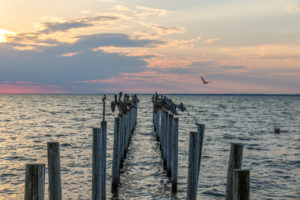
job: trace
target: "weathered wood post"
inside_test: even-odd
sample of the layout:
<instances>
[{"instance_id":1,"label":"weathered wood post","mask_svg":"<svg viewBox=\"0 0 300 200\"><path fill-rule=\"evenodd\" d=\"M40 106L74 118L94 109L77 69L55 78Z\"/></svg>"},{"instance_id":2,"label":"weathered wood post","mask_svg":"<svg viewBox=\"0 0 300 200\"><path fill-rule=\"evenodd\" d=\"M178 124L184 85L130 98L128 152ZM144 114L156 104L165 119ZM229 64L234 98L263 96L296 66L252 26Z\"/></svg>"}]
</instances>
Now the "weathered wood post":
<instances>
[{"instance_id":1,"label":"weathered wood post","mask_svg":"<svg viewBox=\"0 0 300 200\"><path fill-rule=\"evenodd\" d=\"M103 152L106 152L106 147L103 142L106 137L104 135L101 128L93 128L93 155L92 182L92 199L95 200L105 199L106 198L105 189L105 168L103 163L105 163L106 157Z\"/></svg>"},{"instance_id":2,"label":"weathered wood post","mask_svg":"<svg viewBox=\"0 0 300 200\"><path fill-rule=\"evenodd\" d=\"M104 95L103 99L102 97L103 106L102 119L102 121L105 121L105 105L106 95Z\"/></svg>"},{"instance_id":3,"label":"weathered wood post","mask_svg":"<svg viewBox=\"0 0 300 200\"><path fill-rule=\"evenodd\" d=\"M162 111L160 108L157 113L158 117L158 121L157 128L158 129L156 134L157 136L157 140L160 141L161 133L161 115Z\"/></svg>"},{"instance_id":4,"label":"weathered wood post","mask_svg":"<svg viewBox=\"0 0 300 200\"><path fill-rule=\"evenodd\" d=\"M25 195L24 199L27 200L44 200L45 177L45 165L43 164L26 164L25 184Z\"/></svg>"},{"instance_id":5,"label":"weathered wood post","mask_svg":"<svg viewBox=\"0 0 300 200\"><path fill-rule=\"evenodd\" d=\"M161 129L160 136L160 149L162 153L163 156L163 146L164 136L165 128L166 112L164 111L162 111L161 116L161 127L160 131Z\"/></svg>"},{"instance_id":6,"label":"weathered wood post","mask_svg":"<svg viewBox=\"0 0 300 200\"><path fill-rule=\"evenodd\" d=\"M47 143L48 161L48 171L49 187L48 191L49 195L49 199L54 200L60 200L62 199L61 180L60 160L60 154L59 143L57 142L49 142Z\"/></svg>"},{"instance_id":7,"label":"weathered wood post","mask_svg":"<svg viewBox=\"0 0 300 200\"><path fill-rule=\"evenodd\" d=\"M196 132L190 132L189 149L189 154L188 175L188 182L187 195L187 199L191 200L195 200L197 197L197 192L199 173L201 161L202 150L204 134L205 126L204 124L198 124L198 131Z\"/></svg>"},{"instance_id":8,"label":"weathered wood post","mask_svg":"<svg viewBox=\"0 0 300 200\"><path fill-rule=\"evenodd\" d=\"M117 189L118 184L119 180L119 171L120 159L119 161L120 153L120 117L116 117L114 123L114 137L113 154L112 171L112 192L115 192Z\"/></svg>"},{"instance_id":9,"label":"weathered wood post","mask_svg":"<svg viewBox=\"0 0 300 200\"><path fill-rule=\"evenodd\" d=\"M167 156L168 145L168 141L169 125L169 114L167 111L166 113L165 128L163 145L164 147L163 146L163 150L164 166L166 170L167 168L167 158L168 154Z\"/></svg>"},{"instance_id":10,"label":"weathered wood post","mask_svg":"<svg viewBox=\"0 0 300 200\"><path fill-rule=\"evenodd\" d=\"M104 183L102 187L102 193L105 198L106 196L106 166L107 144L107 121L103 121L101 122L101 126L102 138L101 136L102 142L102 147L103 145L102 154L102 163L101 177L103 177L103 183Z\"/></svg>"},{"instance_id":11,"label":"weathered wood post","mask_svg":"<svg viewBox=\"0 0 300 200\"><path fill-rule=\"evenodd\" d=\"M178 118L173 118L173 129L172 142L171 146L172 145L171 169L172 172L171 173L172 191L173 193L177 192L177 187L178 169L178 122L179 122Z\"/></svg>"},{"instance_id":12,"label":"weathered wood post","mask_svg":"<svg viewBox=\"0 0 300 200\"><path fill-rule=\"evenodd\" d=\"M123 165L123 157L124 141L124 116L123 114L120 118L120 131L119 129L120 133L119 135L120 139L120 147L119 151L120 157L120 167L124 166Z\"/></svg>"},{"instance_id":13,"label":"weathered wood post","mask_svg":"<svg viewBox=\"0 0 300 200\"><path fill-rule=\"evenodd\" d=\"M167 176L170 177L171 177L171 172L172 174L171 167L172 150L172 142L174 133L173 120L173 115L170 114L169 117L169 122L168 133L167 150Z\"/></svg>"},{"instance_id":14,"label":"weathered wood post","mask_svg":"<svg viewBox=\"0 0 300 200\"><path fill-rule=\"evenodd\" d=\"M233 200L249 200L250 198L250 171L246 169L234 169L233 172Z\"/></svg>"},{"instance_id":15,"label":"weathered wood post","mask_svg":"<svg viewBox=\"0 0 300 200\"><path fill-rule=\"evenodd\" d=\"M226 193L225 200L232 200L233 196L232 190L233 174L233 170L236 169L241 169L242 163L243 149L243 145L241 144L236 144L232 143L231 146L229 161L227 174L227 178Z\"/></svg>"}]
</instances>

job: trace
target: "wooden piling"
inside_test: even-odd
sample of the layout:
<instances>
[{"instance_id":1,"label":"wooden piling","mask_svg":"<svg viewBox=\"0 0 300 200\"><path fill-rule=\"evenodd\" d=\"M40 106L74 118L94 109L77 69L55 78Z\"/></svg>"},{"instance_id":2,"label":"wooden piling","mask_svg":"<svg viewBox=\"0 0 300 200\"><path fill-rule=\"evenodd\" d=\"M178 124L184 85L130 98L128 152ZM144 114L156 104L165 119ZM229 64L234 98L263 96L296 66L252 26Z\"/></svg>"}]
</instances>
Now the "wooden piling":
<instances>
[{"instance_id":1,"label":"wooden piling","mask_svg":"<svg viewBox=\"0 0 300 200\"><path fill-rule=\"evenodd\" d=\"M168 147L168 143L169 127L169 115L167 111L166 113L165 128L163 146L163 150L164 166L166 170L167 168L167 158L168 154L167 153Z\"/></svg>"},{"instance_id":2,"label":"wooden piling","mask_svg":"<svg viewBox=\"0 0 300 200\"><path fill-rule=\"evenodd\" d=\"M104 183L102 187L102 193L105 198L106 196L106 165L107 149L107 121L103 121L101 122L101 126L102 138L101 136L102 142L102 147L103 145L102 154L102 160L101 165L102 163L101 177L103 177L103 183Z\"/></svg>"},{"instance_id":3,"label":"wooden piling","mask_svg":"<svg viewBox=\"0 0 300 200\"><path fill-rule=\"evenodd\" d=\"M27 200L44 200L45 177L45 165L43 164L26 164L25 184L25 195L24 199Z\"/></svg>"},{"instance_id":4,"label":"wooden piling","mask_svg":"<svg viewBox=\"0 0 300 200\"><path fill-rule=\"evenodd\" d=\"M171 172L172 174L171 167L172 150L172 143L174 131L173 122L173 115L169 115L169 122L168 133L167 150L167 176L170 177L171 177Z\"/></svg>"},{"instance_id":5,"label":"wooden piling","mask_svg":"<svg viewBox=\"0 0 300 200\"><path fill-rule=\"evenodd\" d=\"M191 200L195 200L197 197L197 191L199 175L201 161L202 151L203 142L205 126L204 124L200 124L199 123L197 132L190 132L189 147L189 154L188 175L188 182L187 195L187 199Z\"/></svg>"},{"instance_id":6,"label":"wooden piling","mask_svg":"<svg viewBox=\"0 0 300 200\"><path fill-rule=\"evenodd\" d=\"M120 119L121 118L117 117L114 122L114 139L113 154L112 171L112 192L114 192L118 189L117 188L119 181L119 166L120 146L119 142L120 128Z\"/></svg>"},{"instance_id":7,"label":"wooden piling","mask_svg":"<svg viewBox=\"0 0 300 200\"><path fill-rule=\"evenodd\" d=\"M231 146L229 161L227 173L227 178L226 193L225 200L231 200L233 197L232 189L233 177L233 170L236 169L241 169L242 163L243 149L243 145L241 144L236 144L232 143Z\"/></svg>"},{"instance_id":8,"label":"wooden piling","mask_svg":"<svg viewBox=\"0 0 300 200\"><path fill-rule=\"evenodd\" d=\"M172 142L171 167L171 173L172 191L173 193L177 192L177 187L178 169L178 122L179 122L178 118L173 118L173 129Z\"/></svg>"},{"instance_id":9,"label":"wooden piling","mask_svg":"<svg viewBox=\"0 0 300 200\"><path fill-rule=\"evenodd\" d=\"M233 172L233 200L249 200L250 198L250 171L245 169L234 169Z\"/></svg>"},{"instance_id":10,"label":"wooden piling","mask_svg":"<svg viewBox=\"0 0 300 200\"><path fill-rule=\"evenodd\" d=\"M123 162L126 157L126 156L128 149L130 140L133 132L135 128L136 122L137 112L137 108L132 108L125 114L119 114L118 118L115 118L114 127L114 143L113 152L112 173L112 188L111 188L113 193L117 192L117 188L120 181L120 170L123 166Z\"/></svg>"},{"instance_id":11,"label":"wooden piling","mask_svg":"<svg viewBox=\"0 0 300 200\"><path fill-rule=\"evenodd\" d=\"M57 142L49 142L47 143L48 163L48 172L49 186L48 191L49 195L49 199L54 200L60 200L62 199L61 180L60 160L60 154L59 143Z\"/></svg>"},{"instance_id":12,"label":"wooden piling","mask_svg":"<svg viewBox=\"0 0 300 200\"><path fill-rule=\"evenodd\" d=\"M105 199L106 198L105 189L105 168L103 163L105 163L106 156L104 156L104 154L106 147L103 143L105 138L101 128L93 128L93 158L92 179L92 199L95 200Z\"/></svg>"}]
</instances>

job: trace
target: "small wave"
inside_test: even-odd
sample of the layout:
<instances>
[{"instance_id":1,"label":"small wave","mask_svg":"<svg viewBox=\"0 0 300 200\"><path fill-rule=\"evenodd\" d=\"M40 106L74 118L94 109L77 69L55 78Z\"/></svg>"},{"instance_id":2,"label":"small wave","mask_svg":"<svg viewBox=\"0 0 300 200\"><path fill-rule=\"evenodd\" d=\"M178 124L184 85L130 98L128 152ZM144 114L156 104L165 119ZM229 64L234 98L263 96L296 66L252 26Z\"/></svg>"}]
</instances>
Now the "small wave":
<instances>
[{"instance_id":1,"label":"small wave","mask_svg":"<svg viewBox=\"0 0 300 200\"><path fill-rule=\"evenodd\" d=\"M63 147L67 147L72 146L72 145L68 143L64 143L60 145Z\"/></svg>"},{"instance_id":2,"label":"small wave","mask_svg":"<svg viewBox=\"0 0 300 200\"><path fill-rule=\"evenodd\" d=\"M32 162L36 161L36 159L23 157L24 156L11 156L4 158L7 160L12 160L25 161Z\"/></svg>"},{"instance_id":3,"label":"small wave","mask_svg":"<svg viewBox=\"0 0 300 200\"><path fill-rule=\"evenodd\" d=\"M211 190L203 192L203 194L216 197L224 197L226 196L222 193L218 192L214 189L212 190Z\"/></svg>"},{"instance_id":4,"label":"small wave","mask_svg":"<svg viewBox=\"0 0 300 200\"><path fill-rule=\"evenodd\" d=\"M70 120L77 121L87 121L87 119L85 118L73 118Z\"/></svg>"},{"instance_id":5,"label":"small wave","mask_svg":"<svg viewBox=\"0 0 300 200\"><path fill-rule=\"evenodd\" d=\"M4 174L0 174L0 178L14 177L18 175L15 174L5 173Z\"/></svg>"}]
</instances>

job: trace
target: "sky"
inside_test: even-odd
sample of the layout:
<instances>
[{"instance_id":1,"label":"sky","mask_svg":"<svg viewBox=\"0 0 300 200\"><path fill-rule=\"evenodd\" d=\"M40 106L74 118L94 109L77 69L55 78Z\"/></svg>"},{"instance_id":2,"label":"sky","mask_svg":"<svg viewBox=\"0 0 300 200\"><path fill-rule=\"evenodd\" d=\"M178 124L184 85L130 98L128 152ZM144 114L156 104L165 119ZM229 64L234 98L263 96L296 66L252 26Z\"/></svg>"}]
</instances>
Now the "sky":
<instances>
[{"instance_id":1,"label":"sky","mask_svg":"<svg viewBox=\"0 0 300 200\"><path fill-rule=\"evenodd\" d=\"M0 94L80 94L113 93L120 91L132 93L152 93L156 91L162 93L229 93L300 94L300 0L191 0L187 1L175 0L74 0L0 0ZM200 76L212 82L204 85Z\"/></svg>"}]
</instances>

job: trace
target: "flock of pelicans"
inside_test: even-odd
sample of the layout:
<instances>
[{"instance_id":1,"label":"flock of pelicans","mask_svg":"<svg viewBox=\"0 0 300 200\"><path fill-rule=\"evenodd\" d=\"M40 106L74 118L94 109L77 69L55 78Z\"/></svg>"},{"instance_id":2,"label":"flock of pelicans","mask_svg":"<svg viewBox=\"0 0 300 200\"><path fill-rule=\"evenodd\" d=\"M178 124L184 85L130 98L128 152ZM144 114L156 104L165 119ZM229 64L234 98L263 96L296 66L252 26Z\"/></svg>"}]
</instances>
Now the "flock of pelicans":
<instances>
[{"instance_id":1,"label":"flock of pelicans","mask_svg":"<svg viewBox=\"0 0 300 200\"><path fill-rule=\"evenodd\" d=\"M111 102L111 108L112 112L115 112L116 107L117 107L121 115L126 115L131 109L132 108L136 108L136 106L139 101L137 95L131 95L131 99L130 100L130 95L125 94L123 100L121 99L122 97L122 92L119 93L119 99L117 94L114 97L114 101Z\"/></svg>"},{"instance_id":2,"label":"flock of pelicans","mask_svg":"<svg viewBox=\"0 0 300 200\"><path fill-rule=\"evenodd\" d=\"M157 114L158 110L162 110L162 109L170 112L175 115L178 115L177 109L178 109L183 112L186 111L189 117L190 115L186 107L182 102L179 104L174 103L171 99L166 97L162 95L158 95L156 91L155 93L152 97L152 101L154 105L154 112ZM121 91L119 94L119 99L117 94L114 97L114 101L111 102L111 109L114 113L117 107L121 115L126 115L128 111L132 108L136 108L136 106L139 101L137 95L131 95L131 99L130 100L130 95L126 94L125 93L122 101L122 98L123 95ZM276 133L280 133L281 129L275 125L274 128L274 132ZM201 79L203 80L204 84L206 84L211 81L205 81L202 76ZM106 98L105 94L102 100L104 102ZM197 121L196 119L196 123L197 125Z\"/></svg>"}]
</instances>

